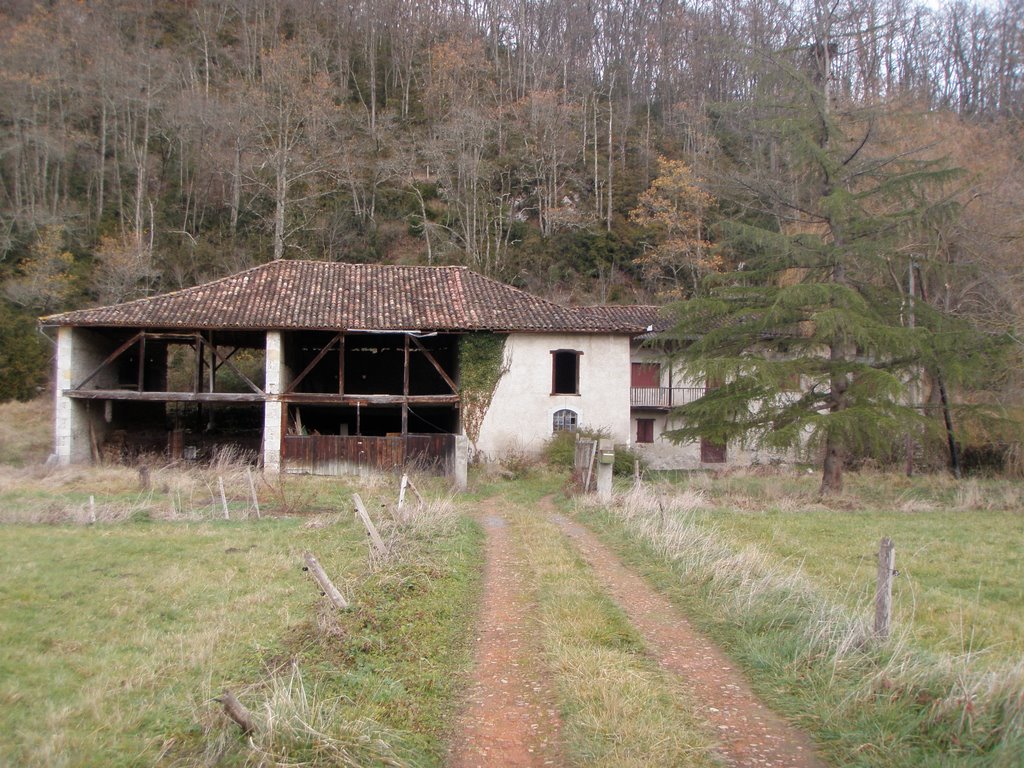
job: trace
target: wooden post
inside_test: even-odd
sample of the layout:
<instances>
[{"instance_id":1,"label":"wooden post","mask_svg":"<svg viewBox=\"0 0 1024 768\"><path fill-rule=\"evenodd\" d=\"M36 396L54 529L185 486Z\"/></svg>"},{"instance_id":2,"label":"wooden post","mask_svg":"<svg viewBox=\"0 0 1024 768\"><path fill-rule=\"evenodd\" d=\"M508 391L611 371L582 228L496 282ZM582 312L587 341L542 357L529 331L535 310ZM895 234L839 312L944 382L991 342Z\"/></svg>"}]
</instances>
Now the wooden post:
<instances>
[{"instance_id":1,"label":"wooden post","mask_svg":"<svg viewBox=\"0 0 1024 768\"><path fill-rule=\"evenodd\" d=\"M367 512L364 504L358 493L354 493L353 498L356 508L357 514L367 530L373 544L380 555L386 554L386 547L377 530Z\"/></svg>"},{"instance_id":2,"label":"wooden post","mask_svg":"<svg viewBox=\"0 0 1024 768\"><path fill-rule=\"evenodd\" d=\"M398 511L401 512L404 503L407 485L409 484L408 474L403 474L401 478L398 502L397 507Z\"/></svg>"},{"instance_id":3,"label":"wooden post","mask_svg":"<svg viewBox=\"0 0 1024 768\"><path fill-rule=\"evenodd\" d=\"M895 558L895 552L892 540L888 537L884 537L881 541L879 553L874 627L876 636L882 639L889 638L892 606L892 581L897 572L894 568Z\"/></svg>"},{"instance_id":4,"label":"wooden post","mask_svg":"<svg viewBox=\"0 0 1024 768\"><path fill-rule=\"evenodd\" d=\"M639 460L634 460L634 485L639 487L641 482L640 465Z\"/></svg>"},{"instance_id":5,"label":"wooden post","mask_svg":"<svg viewBox=\"0 0 1024 768\"><path fill-rule=\"evenodd\" d=\"M346 609L350 606L339 590L334 586L313 554L308 551L304 553L305 568L314 578L318 583L325 594L337 608L342 610Z\"/></svg>"},{"instance_id":6,"label":"wooden post","mask_svg":"<svg viewBox=\"0 0 1024 768\"><path fill-rule=\"evenodd\" d=\"M583 491L588 492L590 491L591 479L598 447L598 441L594 440L592 445L591 454L588 463L584 482Z\"/></svg>"},{"instance_id":7,"label":"wooden post","mask_svg":"<svg viewBox=\"0 0 1024 768\"><path fill-rule=\"evenodd\" d=\"M224 519L229 521L229 512L225 492L224 482L222 477L218 475L218 483L219 493L222 504Z\"/></svg>"},{"instance_id":8,"label":"wooden post","mask_svg":"<svg viewBox=\"0 0 1024 768\"><path fill-rule=\"evenodd\" d=\"M92 495L90 495L89 500L89 518L90 524L95 524L97 520L96 516L95 501L95 497Z\"/></svg>"},{"instance_id":9,"label":"wooden post","mask_svg":"<svg viewBox=\"0 0 1024 768\"><path fill-rule=\"evenodd\" d=\"M416 487L413 483L411 479L407 479L407 485L409 489L411 489L417 500L420 505L422 505L425 503L424 499Z\"/></svg>"},{"instance_id":10,"label":"wooden post","mask_svg":"<svg viewBox=\"0 0 1024 768\"><path fill-rule=\"evenodd\" d=\"M148 466L143 465L139 467L138 471L140 488L141 490L146 491L150 490L151 486L150 471Z\"/></svg>"},{"instance_id":11,"label":"wooden post","mask_svg":"<svg viewBox=\"0 0 1024 768\"><path fill-rule=\"evenodd\" d=\"M252 498L253 504L257 519L261 519L261 515L259 505L258 498L251 470L248 466L247 469L247 476Z\"/></svg>"},{"instance_id":12,"label":"wooden post","mask_svg":"<svg viewBox=\"0 0 1024 768\"><path fill-rule=\"evenodd\" d=\"M215 699L224 706L225 714L239 726L244 734L251 734L255 729L255 724L249 711L231 692L225 689L221 697Z\"/></svg>"},{"instance_id":13,"label":"wooden post","mask_svg":"<svg viewBox=\"0 0 1024 768\"><path fill-rule=\"evenodd\" d=\"M408 334L404 334L404 367L403 390L403 398L401 412L401 433L404 439L408 434L408 421L410 384L410 346Z\"/></svg>"}]
</instances>

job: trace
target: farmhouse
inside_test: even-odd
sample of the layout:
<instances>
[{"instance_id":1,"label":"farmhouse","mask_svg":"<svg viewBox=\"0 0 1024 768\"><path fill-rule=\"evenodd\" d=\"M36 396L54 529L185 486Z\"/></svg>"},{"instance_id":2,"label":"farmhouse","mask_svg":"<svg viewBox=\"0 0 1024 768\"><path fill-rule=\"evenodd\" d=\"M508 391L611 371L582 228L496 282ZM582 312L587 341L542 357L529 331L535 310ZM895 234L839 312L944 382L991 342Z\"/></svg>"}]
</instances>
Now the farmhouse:
<instances>
[{"instance_id":1,"label":"farmhouse","mask_svg":"<svg viewBox=\"0 0 1024 768\"><path fill-rule=\"evenodd\" d=\"M44 317L41 324L56 329L57 349L55 457L62 464L150 452L176 458L198 458L229 446L258 453L266 470L334 474L367 466L384 468L412 461L453 469L472 451L481 459L498 459L510 451L537 452L556 430L602 429L618 443L635 444L659 467L725 460L724 447L677 448L662 439L671 408L703 393L703 387L684 386L639 342L661 323L656 306L563 307L460 267L420 267L279 260L203 285L132 302Z\"/></svg>"}]
</instances>

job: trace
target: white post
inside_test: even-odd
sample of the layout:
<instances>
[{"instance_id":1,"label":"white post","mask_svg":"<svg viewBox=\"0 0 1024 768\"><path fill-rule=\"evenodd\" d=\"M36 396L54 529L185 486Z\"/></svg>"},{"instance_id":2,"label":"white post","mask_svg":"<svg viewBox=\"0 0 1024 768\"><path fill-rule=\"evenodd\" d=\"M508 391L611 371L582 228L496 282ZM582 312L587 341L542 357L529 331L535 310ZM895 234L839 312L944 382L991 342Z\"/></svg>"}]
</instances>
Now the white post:
<instances>
[{"instance_id":1,"label":"white post","mask_svg":"<svg viewBox=\"0 0 1024 768\"><path fill-rule=\"evenodd\" d=\"M455 443L453 459L453 475L455 488L459 491L466 491L468 486L469 439L466 435L455 435Z\"/></svg>"},{"instance_id":2,"label":"white post","mask_svg":"<svg viewBox=\"0 0 1024 768\"><path fill-rule=\"evenodd\" d=\"M265 369L265 391L267 395L264 408L263 449L263 461L264 471L275 474L281 472L281 455L284 406L280 399L284 386L284 367L282 334L278 331L267 331L266 336Z\"/></svg>"}]
</instances>

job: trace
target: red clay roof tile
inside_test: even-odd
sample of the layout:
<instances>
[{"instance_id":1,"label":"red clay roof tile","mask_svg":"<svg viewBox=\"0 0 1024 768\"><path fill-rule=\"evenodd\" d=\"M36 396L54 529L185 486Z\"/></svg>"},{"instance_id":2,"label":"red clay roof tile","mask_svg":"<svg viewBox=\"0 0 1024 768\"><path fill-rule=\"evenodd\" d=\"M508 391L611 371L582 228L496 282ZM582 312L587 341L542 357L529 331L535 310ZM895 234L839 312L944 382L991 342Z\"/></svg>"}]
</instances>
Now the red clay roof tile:
<instances>
[{"instance_id":1,"label":"red clay roof tile","mask_svg":"<svg viewBox=\"0 0 1024 768\"><path fill-rule=\"evenodd\" d=\"M610 333L639 334L657 322L658 307L564 307L460 267L427 267L284 260L278 260L205 284L157 296L111 306L79 310L42 318L43 325L208 329L483 330L502 331Z\"/></svg>"}]
</instances>

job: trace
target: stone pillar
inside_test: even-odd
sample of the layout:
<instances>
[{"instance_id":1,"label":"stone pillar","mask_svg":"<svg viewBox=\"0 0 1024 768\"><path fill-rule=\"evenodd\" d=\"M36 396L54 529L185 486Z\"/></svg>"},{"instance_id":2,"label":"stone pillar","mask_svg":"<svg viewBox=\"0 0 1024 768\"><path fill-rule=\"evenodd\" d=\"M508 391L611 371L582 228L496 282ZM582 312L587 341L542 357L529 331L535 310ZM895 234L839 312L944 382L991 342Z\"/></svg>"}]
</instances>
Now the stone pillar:
<instances>
[{"instance_id":1,"label":"stone pillar","mask_svg":"<svg viewBox=\"0 0 1024 768\"><path fill-rule=\"evenodd\" d=\"M63 326L58 328L57 339L55 390L55 457L59 464L66 465L72 463L74 426L74 401L62 393L74 386L73 377L73 328Z\"/></svg>"},{"instance_id":2,"label":"stone pillar","mask_svg":"<svg viewBox=\"0 0 1024 768\"><path fill-rule=\"evenodd\" d=\"M459 434L455 436L455 446L453 458L453 478L454 486L457 491L466 491L468 486L468 470L469 448L469 440L467 436Z\"/></svg>"},{"instance_id":3,"label":"stone pillar","mask_svg":"<svg viewBox=\"0 0 1024 768\"><path fill-rule=\"evenodd\" d=\"M612 440L601 439L598 448L596 482L598 499L603 503L609 503L612 499L612 484L614 464L614 444Z\"/></svg>"},{"instance_id":4,"label":"stone pillar","mask_svg":"<svg viewBox=\"0 0 1024 768\"><path fill-rule=\"evenodd\" d=\"M284 406L281 400L281 395L284 388L284 354L281 331L267 331L266 336L265 363L265 389L267 396L264 407L263 448L263 464L265 472L276 473L281 472L281 455Z\"/></svg>"},{"instance_id":5,"label":"stone pillar","mask_svg":"<svg viewBox=\"0 0 1024 768\"><path fill-rule=\"evenodd\" d=\"M92 456L92 441L102 444L107 425L103 417L103 401L74 400L64 394L92 372L104 359L109 352L106 341L85 329L62 326L57 330L57 354L55 388L54 453L58 464L90 463ZM93 389L114 387L113 373L105 370L93 378L86 388Z\"/></svg>"}]
</instances>

